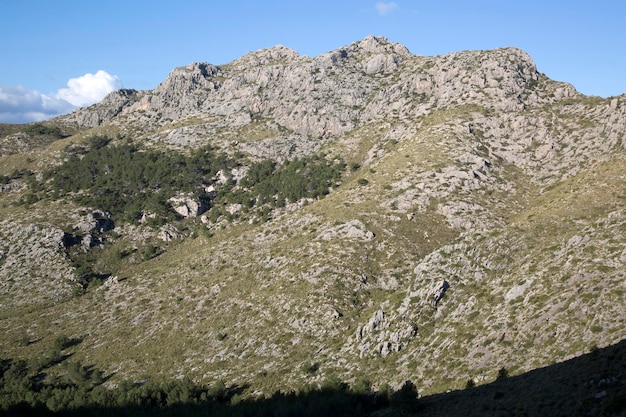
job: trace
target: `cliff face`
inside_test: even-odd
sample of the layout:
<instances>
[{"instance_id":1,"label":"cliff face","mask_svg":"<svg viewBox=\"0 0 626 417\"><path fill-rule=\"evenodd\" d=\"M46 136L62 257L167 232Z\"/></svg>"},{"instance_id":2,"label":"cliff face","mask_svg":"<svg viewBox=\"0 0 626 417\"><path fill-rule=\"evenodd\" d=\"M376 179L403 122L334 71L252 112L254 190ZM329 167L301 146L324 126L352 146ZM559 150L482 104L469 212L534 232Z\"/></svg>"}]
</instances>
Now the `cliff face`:
<instances>
[{"instance_id":1,"label":"cliff face","mask_svg":"<svg viewBox=\"0 0 626 417\"><path fill-rule=\"evenodd\" d=\"M348 46L311 58L299 55L293 50L280 46L251 53L223 67L218 67L205 63L194 63L173 70L165 81L151 91L138 92L122 90L111 94L101 103L65 116L61 120L89 127L108 123L141 132L144 140L173 147L198 146L208 143L221 143L225 146L234 146L249 153L281 160L293 156L308 154L358 128L376 123L394 123L393 134L399 138L415 134L426 117L442 110L480 108L480 115L473 115L474 120L458 127L460 131L471 128L480 132L503 160L534 172L541 169L556 151L569 146L574 141L593 141L587 152L605 151L623 140L620 134L624 128L624 109L618 105L619 99L594 103L594 110L581 102L582 96L570 85L551 81L538 72L531 58L520 49L510 48L488 51L468 51L433 57L414 56L404 47L381 38L369 37ZM550 166L550 172L535 173L536 178L552 175L555 170ZM250 143L247 136L255 137L261 130L263 138ZM607 126L599 128L597 123L609 119ZM561 166L558 173L573 168ZM570 158L565 158L565 163L577 163ZM555 116L560 123L552 123Z\"/></svg>"},{"instance_id":2,"label":"cliff face","mask_svg":"<svg viewBox=\"0 0 626 417\"><path fill-rule=\"evenodd\" d=\"M104 236L89 230L103 245L81 245L93 269L119 268L102 287L73 298L70 289L80 268L58 253L77 256L64 245L62 229L77 239L80 219L93 210L64 200L15 209L25 187L18 176L3 186L1 265L4 337L0 347L10 353L21 329L45 341L53 338L48 316L37 314L44 305L60 330L83 339L76 356L122 376L186 374L200 380L222 379L266 391L320 381L332 374L351 381L364 376L376 383L414 380L425 393L461 387L470 377L479 383L493 379L501 366L518 373L585 353L593 346L617 343L625 337L626 213L624 209L626 96L604 99L580 95L572 86L547 79L524 51L515 48L461 52L431 57L413 55L403 46L372 36L313 58L281 46L253 52L221 67L199 62L175 69L152 91L120 90L99 103L50 122L79 129L75 136L28 150L29 163L10 155L1 157L8 164L42 170L47 161L63 162L63 148L104 132L143 149L166 149L174 153L210 145L231 155L279 162L320 152L345 160L351 168L326 198L286 204L267 222L246 213L241 204L227 207L234 223L193 216L152 229L146 226L115 224L114 234ZM211 185L210 193L245 174L246 167L237 166ZM10 312L27 304L32 325L22 327ZM449 286L437 304L432 299L445 281ZM37 264L37 257L45 257L49 269Z\"/></svg>"},{"instance_id":3,"label":"cliff face","mask_svg":"<svg viewBox=\"0 0 626 417\"><path fill-rule=\"evenodd\" d=\"M101 103L85 110L80 110L65 118L89 126L111 121L138 123L147 128L190 117L207 119L207 127L217 128L222 125L237 126L248 124L255 118L267 119L304 139L315 140L341 135L363 124L388 117L415 118L433 109L449 107L454 101L481 104L488 102L490 107L507 110L523 109L524 100L535 102L539 100L530 88L539 76L531 59L524 52L514 49L485 52L467 52L438 57L422 57L413 55L405 48L381 38L370 37L349 46L312 58L299 56L295 51L280 46L251 53L223 67L218 67L205 63L195 63L173 70L165 81L152 91L132 94L125 90L113 93ZM576 94L571 88L563 87L559 94L566 96Z\"/></svg>"}]
</instances>

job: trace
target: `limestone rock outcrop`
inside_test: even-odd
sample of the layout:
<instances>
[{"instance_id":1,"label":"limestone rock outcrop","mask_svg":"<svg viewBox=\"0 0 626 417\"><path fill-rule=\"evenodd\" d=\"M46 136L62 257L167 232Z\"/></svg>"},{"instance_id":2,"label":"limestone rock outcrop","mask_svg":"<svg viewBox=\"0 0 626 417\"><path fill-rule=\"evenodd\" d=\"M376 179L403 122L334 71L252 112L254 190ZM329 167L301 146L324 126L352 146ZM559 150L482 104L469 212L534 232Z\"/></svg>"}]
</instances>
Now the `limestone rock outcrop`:
<instances>
[{"instance_id":1,"label":"limestone rock outcrop","mask_svg":"<svg viewBox=\"0 0 626 417\"><path fill-rule=\"evenodd\" d=\"M205 201L190 194L181 194L176 196L169 199L170 205L171 203L173 209L179 214L184 217L197 217L201 215L206 211L208 207Z\"/></svg>"},{"instance_id":2,"label":"limestone rock outcrop","mask_svg":"<svg viewBox=\"0 0 626 417\"><path fill-rule=\"evenodd\" d=\"M523 111L525 106L546 101L546 97L534 90L541 77L530 57L519 49L507 48L490 51L468 51L433 57L414 55L403 46L380 37L369 36L358 42L312 58L306 57L282 45L250 53L227 65L217 66L206 63L193 63L173 70L166 79L153 90L140 92L125 89L112 93L100 103L86 109L78 110L62 119L89 126L107 122L159 128L153 140L168 142L168 126L179 120L196 120L182 137L177 133L176 146L206 144L209 137L219 137L220 129L248 129L262 121L270 122L273 133L266 131L269 147L277 140L294 137L296 143L311 142L320 145L361 125L392 117L404 119L420 116L436 108L448 107L460 102L509 111ZM579 94L569 85L558 85L551 94L551 98L564 99ZM274 156L279 160L290 148L286 148ZM171 132L181 132L175 126Z\"/></svg>"}]
</instances>

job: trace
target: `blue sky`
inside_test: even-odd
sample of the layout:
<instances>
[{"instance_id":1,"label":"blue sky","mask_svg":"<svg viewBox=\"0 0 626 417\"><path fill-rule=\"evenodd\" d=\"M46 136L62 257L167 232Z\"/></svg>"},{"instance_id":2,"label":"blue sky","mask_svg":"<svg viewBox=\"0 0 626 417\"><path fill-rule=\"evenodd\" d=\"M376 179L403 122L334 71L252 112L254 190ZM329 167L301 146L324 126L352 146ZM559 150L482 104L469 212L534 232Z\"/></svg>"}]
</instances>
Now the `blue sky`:
<instances>
[{"instance_id":1,"label":"blue sky","mask_svg":"<svg viewBox=\"0 0 626 417\"><path fill-rule=\"evenodd\" d=\"M67 1L22 0L2 2L0 6L0 122L25 122L44 119L100 100L108 92L115 88L153 89L173 68L197 61L223 65L251 51L282 44L304 55L314 56L349 44L370 35L382 36L404 45L415 55L436 55L463 50L516 46L529 53L540 71L553 79L572 83L581 93L606 97L626 93L626 3L619 0L571 1L529 0L512 2L504 0L408 1L287 1L233 0L217 2L208 0L169 2L154 0Z\"/></svg>"}]
</instances>

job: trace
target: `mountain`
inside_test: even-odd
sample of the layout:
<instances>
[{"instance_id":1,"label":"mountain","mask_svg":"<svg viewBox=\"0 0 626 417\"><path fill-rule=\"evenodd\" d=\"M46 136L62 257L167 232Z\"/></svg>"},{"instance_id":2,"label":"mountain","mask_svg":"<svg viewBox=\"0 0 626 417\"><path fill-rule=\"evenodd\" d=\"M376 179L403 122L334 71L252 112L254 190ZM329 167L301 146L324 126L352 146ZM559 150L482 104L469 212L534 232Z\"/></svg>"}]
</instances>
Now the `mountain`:
<instances>
[{"instance_id":1,"label":"mountain","mask_svg":"<svg viewBox=\"0 0 626 417\"><path fill-rule=\"evenodd\" d=\"M512 48L421 57L384 38L370 37L311 59L283 46L252 52L224 66L196 62L173 70L153 91L118 90L97 104L40 124L0 126L0 216L0 357L24 359L46 356L60 335L79 341L68 348L72 359L105 371L113 385L124 378L136 381L187 377L202 383L221 380L257 395L300 388L336 377L350 384L365 380L397 389L409 379L426 395L494 381L502 368L510 375L518 375L622 342L626 337L626 183L626 95L606 99L581 95L569 84L554 81L538 71L528 53ZM617 368L608 376L624 386L624 369Z\"/></svg>"}]
</instances>

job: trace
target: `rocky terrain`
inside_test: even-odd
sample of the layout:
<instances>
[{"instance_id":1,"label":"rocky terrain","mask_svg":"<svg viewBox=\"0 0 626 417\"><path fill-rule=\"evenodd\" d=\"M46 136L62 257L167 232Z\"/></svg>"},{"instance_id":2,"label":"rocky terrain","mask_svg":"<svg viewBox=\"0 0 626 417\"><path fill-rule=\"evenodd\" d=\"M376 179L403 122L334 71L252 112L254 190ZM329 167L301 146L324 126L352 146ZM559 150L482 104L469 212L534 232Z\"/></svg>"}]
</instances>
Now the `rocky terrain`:
<instances>
[{"instance_id":1,"label":"rocky terrain","mask_svg":"<svg viewBox=\"0 0 626 417\"><path fill-rule=\"evenodd\" d=\"M252 52L222 67L198 62L174 69L162 84L149 91L119 90L95 105L45 123L65 133L53 138L7 126L0 141L2 186L0 197L0 356L26 358L42 354L59 333L81 339L72 356L113 375L136 380L187 377L200 381L222 380L248 387L255 394L294 389L335 375L350 383L363 379L396 387L411 379L423 395L461 388L471 379L477 385L493 381L502 367L513 376L585 354L599 347L614 345L626 338L626 95L606 99L581 95L569 84L553 81L540 72L526 52L512 48L421 57L384 38L371 37L313 58L281 46ZM145 150L187 154L208 145L241 162L226 169L204 190L212 198L243 178L254 162L269 160L279 163L320 154L345 161L347 170L326 196L281 204L267 217L233 203L224 208L230 215L211 218L211 205L182 192L170 202L181 219L158 225L112 221L101 207L89 207L51 194L28 201L29 184L46 182L45 170L60 165L94 136L108 136L108 146L130 144ZM101 285L85 287L79 276L86 267L100 277ZM436 304L432 299L445 281L449 287ZM624 386L623 369L610 376Z\"/></svg>"}]
</instances>

